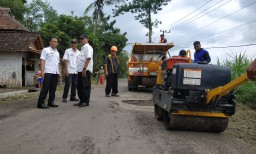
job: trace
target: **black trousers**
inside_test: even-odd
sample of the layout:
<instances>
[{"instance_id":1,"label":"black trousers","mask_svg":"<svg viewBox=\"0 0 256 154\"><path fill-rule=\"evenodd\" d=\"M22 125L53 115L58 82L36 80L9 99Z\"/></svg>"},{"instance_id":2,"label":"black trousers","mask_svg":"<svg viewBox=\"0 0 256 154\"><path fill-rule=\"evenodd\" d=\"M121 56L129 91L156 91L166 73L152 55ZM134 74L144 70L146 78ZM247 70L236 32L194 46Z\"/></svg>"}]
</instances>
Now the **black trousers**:
<instances>
[{"instance_id":1,"label":"black trousers","mask_svg":"<svg viewBox=\"0 0 256 154\"><path fill-rule=\"evenodd\" d=\"M44 104L44 102L47 96L48 92L49 92L48 104L50 104L54 102L56 89L59 75L57 74L55 74L45 73L44 80L43 79L43 84L38 100L38 105Z\"/></svg>"},{"instance_id":2,"label":"black trousers","mask_svg":"<svg viewBox=\"0 0 256 154\"><path fill-rule=\"evenodd\" d=\"M91 76L91 72L87 70L86 73L86 77L82 77L82 72L78 72L78 76L77 85L78 96L80 100L81 103L88 103L89 105L90 100L91 86L91 82L90 78Z\"/></svg>"},{"instance_id":3,"label":"black trousers","mask_svg":"<svg viewBox=\"0 0 256 154\"><path fill-rule=\"evenodd\" d=\"M106 87L105 89L105 93L106 95L110 94L111 90L113 91L111 92L117 94L118 92L118 77L117 73L110 73L112 74L108 74Z\"/></svg>"},{"instance_id":4,"label":"black trousers","mask_svg":"<svg viewBox=\"0 0 256 154\"><path fill-rule=\"evenodd\" d=\"M77 84L78 75L76 74L69 74L68 77L65 77L65 85L63 94L63 98L67 98L69 92L70 84L71 86L71 91L70 98L74 97L76 96Z\"/></svg>"}]
</instances>

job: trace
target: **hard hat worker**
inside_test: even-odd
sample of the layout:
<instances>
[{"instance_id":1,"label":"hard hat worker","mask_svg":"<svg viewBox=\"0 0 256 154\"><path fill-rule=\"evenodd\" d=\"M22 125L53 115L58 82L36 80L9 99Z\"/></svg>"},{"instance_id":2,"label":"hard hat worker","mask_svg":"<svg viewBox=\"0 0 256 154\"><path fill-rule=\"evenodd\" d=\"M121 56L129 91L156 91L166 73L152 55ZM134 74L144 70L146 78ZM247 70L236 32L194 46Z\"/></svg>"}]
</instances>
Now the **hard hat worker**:
<instances>
[{"instance_id":1,"label":"hard hat worker","mask_svg":"<svg viewBox=\"0 0 256 154\"><path fill-rule=\"evenodd\" d=\"M118 92L118 70L119 60L117 54L118 50L116 46L112 46L110 50L110 54L105 58L104 65L104 73L107 79L107 85L106 83L105 93L106 97L110 97L110 92L111 94L111 96L119 97ZM111 92L112 90L112 94Z\"/></svg>"},{"instance_id":2,"label":"hard hat worker","mask_svg":"<svg viewBox=\"0 0 256 154\"><path fill-rule=\"evenodd\" d=\"M201 45L199 41L195 41L193 45L194 45L195 52L194 55L194 61L193 61L194 63L203 62L210 63L211 59L209 54L208 51L202 48L201 49Z\"/></svg>"},{"instance_id":3,"label":"hard hat worker","mask_svg":"<svg viewBox=\"0 0 256 154\"><path fill-rule=\"evenodd\" d=\"M160 35L160 39L159 43L167 43L167 39L165 39L164 34L162 34Z\"/></svg>"}]
</instances>

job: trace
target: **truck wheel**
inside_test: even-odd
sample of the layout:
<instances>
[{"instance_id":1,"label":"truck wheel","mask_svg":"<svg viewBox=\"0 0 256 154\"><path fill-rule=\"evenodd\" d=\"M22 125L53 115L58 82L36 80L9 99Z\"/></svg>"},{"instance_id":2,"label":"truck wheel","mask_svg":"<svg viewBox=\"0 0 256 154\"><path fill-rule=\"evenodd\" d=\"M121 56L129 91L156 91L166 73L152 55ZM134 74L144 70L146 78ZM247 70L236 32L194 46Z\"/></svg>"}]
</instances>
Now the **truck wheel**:
<instances>
[{"instance_id":1,"label":"truck wheel","mask_svg":"<svg viewBox=\"0 0 256 154\"><path fill-rule=\"evenodd\" d=\"M131 84L128 80L128 91L132 91L133 90L131 86Z\"/></svg>"},{"instance_id":2,"label":"truck wheel","mask_svg":"<svg viewBox=\"0 0 256 154\"><path fill-rule=\"evenodd\" d=\"M170 120L169 113L167 111L163 110L162 114L163 112L163 121L165 129L170 130L171 128L170 124L171 122L171 118Z\"/></svg>"},{"instance_id":3,"label":"truck wheel","mask_svg":"<svg viewBox=\"0 0 256 154\"><path fill-rule=\"evenodd\" d=\"M156 120L161 121L163 120L163 111L159 106L155 105L154 107L154 111Z\"/></svg>"}]
</instances>

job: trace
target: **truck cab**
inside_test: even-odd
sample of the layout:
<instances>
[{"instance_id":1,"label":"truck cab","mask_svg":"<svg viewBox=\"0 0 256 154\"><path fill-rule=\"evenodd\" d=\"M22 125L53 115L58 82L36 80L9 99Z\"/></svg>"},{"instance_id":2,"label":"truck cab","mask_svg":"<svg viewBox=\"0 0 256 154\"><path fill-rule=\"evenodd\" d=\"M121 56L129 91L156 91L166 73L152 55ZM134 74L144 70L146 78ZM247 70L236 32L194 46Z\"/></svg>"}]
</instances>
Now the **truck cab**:
<instances>
[{"instance_id":1,"label":"truck cab","mask_svg":"<svg viewBox=\"0 0 256 154\"><path fill-rule=\"evenodd\" d=\"M137 90L139 86L143 86L146 87L151 88L156 84L157 76L157 72L159 68L162 64L163 63L162 58L167 55L166 54L168 50L174 46L172 43L145 43L143 44L139 43L135 43L132 50L127 66L128 67L127 71L128 85L128 90L130 91Z\"/></svg>"}]
</instances>

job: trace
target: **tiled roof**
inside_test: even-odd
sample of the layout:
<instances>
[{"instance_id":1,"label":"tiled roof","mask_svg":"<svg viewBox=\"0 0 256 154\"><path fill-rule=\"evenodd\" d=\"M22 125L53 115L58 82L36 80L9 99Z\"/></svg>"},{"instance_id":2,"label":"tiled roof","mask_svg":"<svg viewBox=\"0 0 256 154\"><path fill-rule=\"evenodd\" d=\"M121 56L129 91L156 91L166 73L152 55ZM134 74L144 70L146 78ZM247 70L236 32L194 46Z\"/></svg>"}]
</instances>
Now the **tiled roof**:
<instances>
[{"instance_id":1,"label":"tiled roof","mask_svg":"<svg viewBox=\"0 0 256 154\"><path fill-rule=\"evenodd\" d=\"M38 34L34 32L16 31L0 31L0 52L33 52L40 53L43 47L43 44L42 39L39 34ZM36 48L36 49L33 47L34 45Z\"/></svg>"},{"instance_id":2,"label":"tiled roof","mask_svg":"<svg viewBox=\"0 0 256 154\"><path fill-rule=\"evenodd\" d=\"M9 8L4 8L0 7L0 30L17 30L28 31L28 29L26 28L12 17L11 13Z\"/></svg>"}]
</instances>

